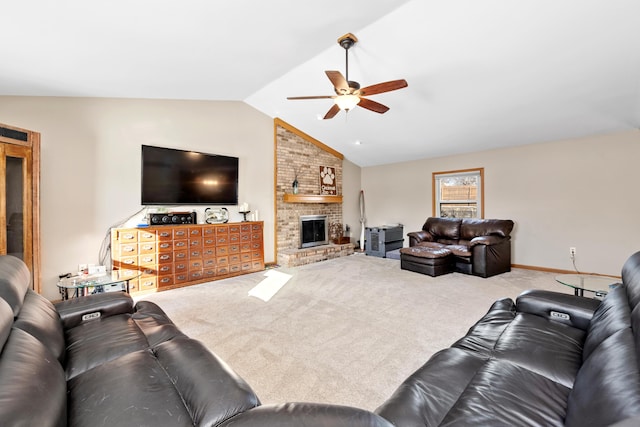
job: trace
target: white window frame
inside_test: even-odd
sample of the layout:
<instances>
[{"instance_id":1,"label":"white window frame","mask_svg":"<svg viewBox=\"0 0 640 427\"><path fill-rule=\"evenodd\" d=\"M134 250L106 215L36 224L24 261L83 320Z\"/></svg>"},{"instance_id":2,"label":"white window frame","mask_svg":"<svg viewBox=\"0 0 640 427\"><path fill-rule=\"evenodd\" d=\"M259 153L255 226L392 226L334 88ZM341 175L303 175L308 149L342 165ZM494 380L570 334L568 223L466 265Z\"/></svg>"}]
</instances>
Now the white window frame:
<instances>
[{"instance_id":1,"label":"white window frame","mask_svg":"<svg viewBox=\"0 0 640 427\"><path fill-rule=\"evenodd\" d=\"M433 172L432 177L432 217L440 217L441 208L440 208L441 204L454 203L477 203L476 218L484 218L484 168L476 168L470 169L439 172ZM476 176L478 179L477 200L453 200L442 201L440 193L440 181L442 178L461 177L465 177L468 176Z\"/></svg>"}]
</instances>

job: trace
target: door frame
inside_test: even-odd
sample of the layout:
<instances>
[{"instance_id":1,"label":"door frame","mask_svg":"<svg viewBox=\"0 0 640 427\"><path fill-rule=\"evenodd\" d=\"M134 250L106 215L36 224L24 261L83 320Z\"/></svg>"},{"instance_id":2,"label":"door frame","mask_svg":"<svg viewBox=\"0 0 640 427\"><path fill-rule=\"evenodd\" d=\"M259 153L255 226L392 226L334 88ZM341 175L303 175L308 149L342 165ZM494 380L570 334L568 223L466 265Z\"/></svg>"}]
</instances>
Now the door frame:
<instances>
[{"instance_id":1,"label":"door frame","mask_svg":"<svg viewBox=\"0 0 640 427\"><path fill-rule=\"evenodd\" d=\"M31 168L26 172L30 174L31 206L30 213L31 221L30 233L25 230L30 235L30 239L32 254L32 265L28 266L32 273L32 287L34 291L40 294L42 289L41 274L41 255L40 230L40 133L0 123L0 143L27 147L31 149ZM7 224L3 224L5 228Z\"/></svg>"}]
</instances>

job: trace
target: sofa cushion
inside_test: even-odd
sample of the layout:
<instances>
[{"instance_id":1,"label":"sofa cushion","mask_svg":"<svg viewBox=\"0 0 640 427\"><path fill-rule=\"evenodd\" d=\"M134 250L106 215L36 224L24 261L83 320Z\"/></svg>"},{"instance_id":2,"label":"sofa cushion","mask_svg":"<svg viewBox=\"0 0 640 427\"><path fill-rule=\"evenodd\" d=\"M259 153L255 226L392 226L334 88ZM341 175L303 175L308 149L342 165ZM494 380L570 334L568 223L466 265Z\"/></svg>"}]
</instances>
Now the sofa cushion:
<instances>
[{"instance_id":1,"label":"sofa cushion","mask_svg":"<svg viewBox=\"0 0 640 427\"><path fill-rule=\"evenodd\" d=\"M478 371L489 358L485 356L457 348L447 348L435 354L420 368L405 380L389 399L381 406L375 412L397 426L439 426L449 411L455 404ZM441 375L444 371L448 375Z\"/></svg>"},{"instance_id":2,"label":"sofa cushion","mask_svg":"<svg viewBox=\"0 0 640 427\"><path fill-rule=\"evenodd\" d=\"M622 270L621 277L622 275L622 281L625 285L630 305L632 309L640 305L640 251L630 256L624 264Z\"/></svg>"},{"instance_id":3,"label":"sofa cushion","mask_svg":"<svg viewBox=\"0 0 640 427\"><path fill-rule=\"evenodd\" d=\"M638 361L631 329L627 328L618 331L608 337L595 348L584 362L576 378L572 392L569 397L566 423L568 427L607 426L633 416L640 416L640 375L638 371Z\"/></svg>"},{"instance_id":4,"label":"sofa cushion","mask_svg":"<svg viewBox=\"0 0 640 427\"><path fill-rule=\"evenodd\" d=\"M65 355L65 347L64 334L58 313L52 303L48 300L40 295L29 289L26 294L22 308L18 316L15 320L14 327L25 331L32 335L45 345L61 363L64 363Z\"/></svg>"},{"instance_id":5,"label":"sofa cushion","mask_svg":"<svg viewBox=\"0 0 640 427\"><path fill-rule=\"evenodd\" d=\"M27 332L13 328L0 356L0 418L3 426L67 426L66 409L66 384L63 369L54 356L41 342Z\"/></svg>"},{"instance_id":6,"label":"sofa cushion","mask_svg":"<svg viewBox=\"0 0 640 427\"><path fill-rule=\"evenodd\" d=\"M96 367L75 377L68 382L69 394L69 413L70 425L81 427L95 426L98 419L102 425L118 426L122 425L166 427L192 426L196 425L215 426L225 419L258 405L259 401L247 384L234 373L219 359L198 342L184 337L180 337L152 348L127 354Z\"/></svg>"},{"instance_id":7,"label":"sofa cushion","mask_svg":"<svg viewBox=\"0 0 640 427\"><path fill-rule=\"evenodd\" d=\"M568 388L572 387L578 371L582 363L582 351L586 333L583 329L576 328L538 316L525 313L517 313L514 319L506 328L494 346L493 357L522 367L547 378Z\"/></svg>"},{"instance_id":8,"label":"sofa cushion","mask_svg":"<svg viewBox=\"0 0 640 427\"><path fill-rule=\"evenodd\" d=\"M510 323L512 322L516 315L514 302L510 298L505 298L495 302L484 316L469 329L465 336L461 338L451 346L454 347L468 350L480 353L486 357L490 356L498 340Z\"/></svg>"},{"instance_id":9,"label":"sofa cushion","mask_svg":"<svg viewBox=\"0 0 640 427\"><path fill-rule=\"evenodd\" d=\"M129 353L149 348L178 336L184 336L159 307L150 301L136 304L136 311L133 315L128 313L100 318L84 322L77 326L66 331L67 353L66 371L68 380L90 369Z\"/></svg>"},{"instance_id":10,"label":"sofa cushion","mask_svg":"<svg viewBox=\"0 0 640 427\"><path fill-rule=\"evenodd\" d=\"M460 226L462 222L462 219L448 218L439 218L429 217L423 226L423 230L428 232L434 236L437 236L439 240L442 239L455 242L460 238Z\"/></svg>"},{"instance_id":11,"label":"sofa cushion","mask_svg":"<svg viewBox=\"0 0 640 427\"><path fill-rule=\"evenodd\" d=\"M267 426L288 427L352 427L356 426L377 427L393 427L387 420L368 411L352 407L328 404L301 402L288 402L290 403L264 405L242 413L222 423L219 427L263 427Z\"/></svg>"},{"instance_id":12,"label":"sofa cushion","mask_svg":"<svg viewBox=\"0 0 640 427\"><path fill-rule=\"evenodd\" d=\"M496 235L502 237L508 237L513 229L514 224L512 220L489 219L475 219L465 218L461 222L459 238L463 240L472 240L474 237Z\"/></svg>"},{"instance_id":13,"label":"sofa cushion","mask_svg":"<svg viewBox=\"0 0 640 427\"><path fill-rule=\"evenodd\" d=\"M26 265L23 261L15 257L8 255L2 255L3 260L0 264L0 299L4 299L10 306L15 316L17 316L22 306L25 295L31 284L31 275Z\"/></svg>"},{"instance_id":14,"label":"sofa cushion","mask_svg":"<svg viewBox=\"0 0 640 427\"><path fill-rule=\"evenodd\" d=\"M566 413L566 402L571 389L523 367L503 360L490 359L482 365L439 425L454 426L460 425L489 426L563 426Z\"/></svg>"},{"instance_id":15,"label":"sofa cushion","mask_svg":"<svg viewBox=\"0 0 640 427\"><path fill-rule=\"evenodd\" d=\"M446 248L450 250L455 256L465 257L466 258L471 257L471 252L469 247L464 245L458 244L450 244L452 245L447 245Z\"/></svg>"},{"instance_id":16,"label":"sofa cushion","mask_svg":"<svg viewBox=\"0 0 640 427\"><path fill-rule=\"evenodd\" d=\"M602 301L596 310L590 322L587 337L583 354L583 360L586 360L599 345L610 336L623 329L629 328L631 321L631 315L626 292L623 286L618 286L607 294L606 298Z\"/></svg>"}]
</instances>

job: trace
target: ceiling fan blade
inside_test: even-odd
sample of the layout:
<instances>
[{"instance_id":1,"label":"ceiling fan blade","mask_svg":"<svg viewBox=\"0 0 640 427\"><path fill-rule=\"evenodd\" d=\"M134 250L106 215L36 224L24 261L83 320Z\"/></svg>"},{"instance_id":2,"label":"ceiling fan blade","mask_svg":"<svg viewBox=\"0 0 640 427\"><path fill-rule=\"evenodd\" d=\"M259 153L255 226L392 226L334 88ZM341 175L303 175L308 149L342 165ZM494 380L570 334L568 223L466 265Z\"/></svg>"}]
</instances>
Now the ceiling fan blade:
<instances>
[{"instance_id":1,"label":"ceiling fan blade","mask_svg":"<svg viewBox=\"0 0 640 427\"><path fill-rule=\"evenodd\" d=\"M327 70L329 71L324 71L332 83L337 93L340 92L344 93L348 93L350 89L347 81L342 74L338 71L331 71Z\"/></svg>"},{"instance_id":2,"label":"ceiling fan blade","mask_svg":"<svg viewBox=\"0 0 640 427\"><path fill-rule=\"evenodd\" d=\"M373 85L360 89L360 95L364 96L368 96L372 95L391 91L403 88L408 86L406 80L402 79L399 80L389 81Z\"/></svg>"},{"instance_id":3,"label":"ceiling fan blade","mask_svg":"<svg viewBox=\"0 0 640 427\"><path fill-rule=\"evenodd\" d=\"M337 106L339 105L334 104L328 111L326 114L323 119L330 119L334 117L340 110L341 109Z\"/></svg>"},{"instance_id":4,"label":"ceiling fan blade","mask_svg":"<svg viewBox=\"0 0 640 427\"><path fill-rule=\"evenodd\" d=\"M291 97L287 97L288 100L297 100L316 99L323 99L334 98L337 96L333 95L328 95L326 96L307 96Z\"/></svg>"},{"instance_id":5,"label":"ceiling fan blade","mask_svg":"<svg viewBox=\"0 0 640 427\"><path fill-rule=\"evenodd\" d=\"M390 108L386 106L375 101L373 101L369 99L361 97L360 102L356 105L358 106L381 114L387 112Z\"/></svg>"}]
</instances>

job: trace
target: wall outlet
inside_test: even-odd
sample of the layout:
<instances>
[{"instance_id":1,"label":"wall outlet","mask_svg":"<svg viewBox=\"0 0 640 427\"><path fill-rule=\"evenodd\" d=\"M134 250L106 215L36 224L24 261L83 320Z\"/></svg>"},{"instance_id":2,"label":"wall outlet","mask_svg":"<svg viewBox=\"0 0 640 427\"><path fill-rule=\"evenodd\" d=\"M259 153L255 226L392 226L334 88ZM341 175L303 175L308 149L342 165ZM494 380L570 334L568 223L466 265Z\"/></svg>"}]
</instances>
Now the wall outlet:
<instances>
[{"instance_id":1,"label":"wall outlet","mask_svg":"<svg viewBox=\"0 0 640 427\"><path fill-rule=\"evenodd\" d=\"M573 259L575 258L576 254L576 248L574 247L570 247L569 252L570 254L570 258Z\"/></svg>"}]
</instances>

